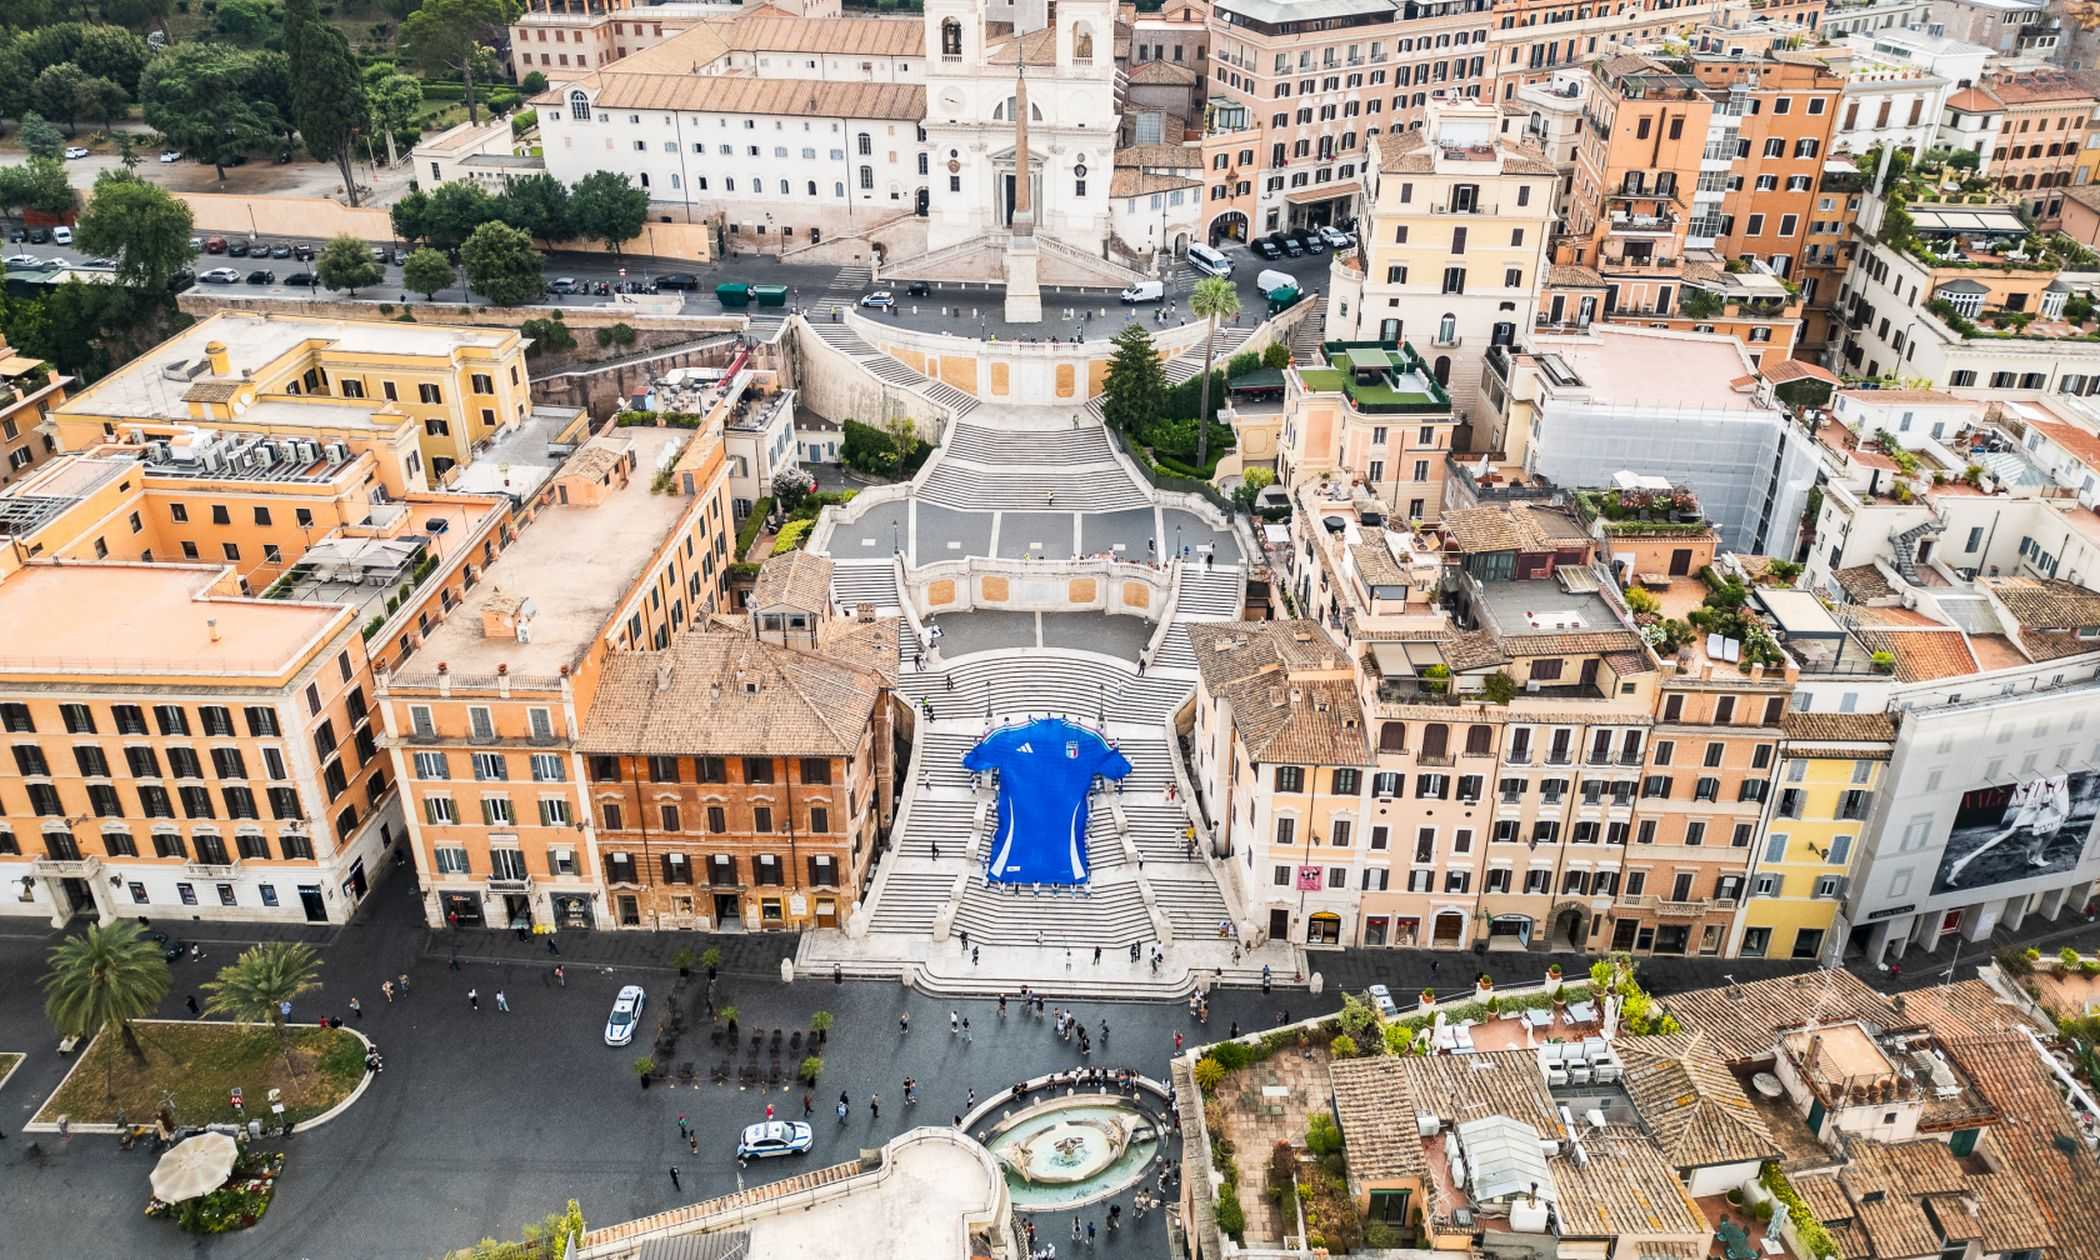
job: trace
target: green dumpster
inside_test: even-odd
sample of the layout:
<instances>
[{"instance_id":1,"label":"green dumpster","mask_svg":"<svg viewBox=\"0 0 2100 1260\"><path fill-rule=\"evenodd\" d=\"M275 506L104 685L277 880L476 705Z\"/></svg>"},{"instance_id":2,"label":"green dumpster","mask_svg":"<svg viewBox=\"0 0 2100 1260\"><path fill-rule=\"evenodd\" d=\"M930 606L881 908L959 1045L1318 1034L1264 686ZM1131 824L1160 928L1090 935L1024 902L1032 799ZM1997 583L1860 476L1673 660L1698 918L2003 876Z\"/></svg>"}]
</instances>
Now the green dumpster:
<instances>
[{"instance_id":1,"label":"green dumpster","mask_svg":"<svg viewBox=\"0 0 2100 1260\"><path fill-rule=\"evenodd\" d=\"M1295 287L1285 286L1269 291L1266 295L1272 312L1286 309L1300 299L1300 290Z\"/></svg>"},{"instance_id":2,"label":"green dumpster","mask_svg":"<svg viewBox=\"0 0 2100 1260\"><path fill-rule=\"evenodd\" d=\"M759 306L779 308L786 306L789 288L783 285L756 285L749 290Z\"/></svg>"},{"instance_id":3,"label":"green dumpster","mask_svg":"<svg viewBox=\"0 0 2100 1260\"><path fill-rule=\"evenodd\" d=\"M751 286L743 283L723 283L716 286L716 295L723 308L742 308L749 305L751 298Z\"/></svg>"}]
</instances>

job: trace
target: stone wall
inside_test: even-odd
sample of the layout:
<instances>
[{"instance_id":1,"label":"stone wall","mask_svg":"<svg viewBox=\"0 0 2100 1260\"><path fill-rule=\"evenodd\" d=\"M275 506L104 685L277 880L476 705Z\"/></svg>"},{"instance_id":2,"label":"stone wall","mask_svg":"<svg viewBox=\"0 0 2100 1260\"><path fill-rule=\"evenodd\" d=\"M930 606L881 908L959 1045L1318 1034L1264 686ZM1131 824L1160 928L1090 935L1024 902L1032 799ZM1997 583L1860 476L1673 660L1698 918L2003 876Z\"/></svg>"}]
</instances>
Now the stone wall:
<instances>
[{"instance_id":1,"label":"stone wall","mask_svg":"<svg viewBox=\"0 0 2100 1260\"><path fill-rule=\"evenodd\" d=\"M232 194L175 192L192 210L196 232L207 234L274 237L321 238L347 234L376 244L397 240L388 209L373 207L350 208L330 198L254 197ZM641 235L617 252L698 263L712 262L716 255L713 231L706 223L645 222ZM600 242L579 240L561 243L564 251L582 253L612 253Z\"/></svg>"},{"instance_id":2,"label":"stone wall","mask_svg":"<svg viewBox=\"0 0 2100 1260\"><path fill-rule=\"evenodd\" d=\"M1171 595L1171 577L1167 570L1130 562L1102 560L1042 561L976 558L938 563L913 569L906 578L911 601L922 617L978 609L1057 612L1090 611L1139 616L1155 621L1166 615Z\"/></svg>"}]
</instances>

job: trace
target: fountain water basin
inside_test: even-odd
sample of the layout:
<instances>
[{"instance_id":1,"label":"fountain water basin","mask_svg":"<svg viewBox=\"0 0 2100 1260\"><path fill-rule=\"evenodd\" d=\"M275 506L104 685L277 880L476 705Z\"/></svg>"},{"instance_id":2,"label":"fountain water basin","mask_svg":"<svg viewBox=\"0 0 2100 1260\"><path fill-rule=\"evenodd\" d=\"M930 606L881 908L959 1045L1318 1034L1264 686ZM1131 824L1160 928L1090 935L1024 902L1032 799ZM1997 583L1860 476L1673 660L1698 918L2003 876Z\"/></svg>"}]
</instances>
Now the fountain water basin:
<instances>
[{"instance_id":1,"label":"fountain water basin","mask_svg":"<svg viewBox=\"0 0 2100 1260\"><path fill-rule=\"evenodd\" d=\"M1114 1195L1143 1178L1157 1151L1160 1139L1154 1119L1135 1103L1110 1095L1074 1095L1037 1102L1000 1121L988 1134L985 1142L1005 1170L1011 1198L1020 1210L1046 1211L1077 1206Z\"/></svg>"}]
</instances>

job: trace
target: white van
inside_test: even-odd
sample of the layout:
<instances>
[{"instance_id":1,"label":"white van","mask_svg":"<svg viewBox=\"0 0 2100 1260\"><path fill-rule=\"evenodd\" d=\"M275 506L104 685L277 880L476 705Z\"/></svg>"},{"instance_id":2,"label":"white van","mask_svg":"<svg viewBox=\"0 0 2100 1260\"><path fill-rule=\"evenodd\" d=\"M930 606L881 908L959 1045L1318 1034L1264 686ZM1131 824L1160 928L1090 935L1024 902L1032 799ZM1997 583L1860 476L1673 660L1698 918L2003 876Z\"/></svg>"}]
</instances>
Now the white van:
<instances>
[{"instance_id":1,"label":"white van","mask_svg":"<svg viewBox=\"0 0 2100 1260\"><path fill-rule=\"evenodd\" d=\"M1211 276L1229 277L1233 274L1234 264L1230 258L1202 244L1191 244L1187 251L1187 259L1192 268Z\"/></svg>"},{"instance_id":2,"label":"white van","mask_svg":"<svg viewBox=\"0 0 2100 1260\"><path fill-rule=\"evenodd\" d=\"M1149 280L1137 283L1121 291L1120 299L1123 304L1154 303L1163 301L1164 287L1162 282Z\"/></svg>"},{"instance_id":3,"label":"white van","mask_svg":"<svg viewBox=\"0 0 2100 1260\"><path fill-rule=\"evenodd\" d=\"M66 226L57 226L52 231L52 238L55 243L61 245L70 245L74 239L72 229Z\"/></svg>"}]
</instances>

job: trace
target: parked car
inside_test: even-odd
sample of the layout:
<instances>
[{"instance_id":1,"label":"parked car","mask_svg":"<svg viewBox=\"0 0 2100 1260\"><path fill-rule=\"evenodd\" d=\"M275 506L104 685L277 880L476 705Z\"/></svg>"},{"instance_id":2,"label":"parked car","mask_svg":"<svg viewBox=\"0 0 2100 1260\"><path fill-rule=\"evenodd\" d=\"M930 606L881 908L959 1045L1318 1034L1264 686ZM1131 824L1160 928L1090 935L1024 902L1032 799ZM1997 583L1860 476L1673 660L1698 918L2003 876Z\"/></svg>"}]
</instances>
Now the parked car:
<instances>
[{"instance_id":1,"label":"parked car","mask_svg":"<svg viewBox=\"0 0 2100 1260\"><path fill-rule=\"evenodd\" d=\"M1381 984L1373 984L1367 988L1367 994L1373 1006L1384 1019L1395 1019L1399 1017L1400 1012L1390 993L1388 986Z\"/></svg>"},{"instance_id":2,"label":"parked car","mask_svg":"<svg viewBox=\"0 0 2100 1260\"><path fill-rule=\"evenodd\" d=\"M623 1046L631 1043L646 1003L646 993L640 985L626 985L619 991L604 1030L604 1042L610 1046Z\"/></svg>"},{"instance_id":3,"label":"parked car","mask_svg":"<svg viewBox=\"0 0 2100 1260\"><path fill-rule=\"evenodd\" d=\"M316 279L313 273L304 271L291 272L285 279L284 283L289 286L300 287L311 287L315 285Z\"/></svg>"},{"instance_id":4,"label":"parked car","mask_svg":"<svg viewBox=\"0 0 2100 1260\"><path fill-rule=\"evenodd\" d=\"M37 256L25 254L8 255L4 260L0 260L0 264L9 269L28 270L40 269L43 261Z\"/></svg>"},{"instance_id":5,"label":"parked car","mask_svg":"<svg viewBox=\"0 0 2100 1260\"><path fill-rule=\"evenodd\" d=\"M90 256L82 259L79 264L85 267L103 269L113 269L117 264L116 259L106 256Z\"/></svg>"},{"instance_id":6,"label":"parked car","mask_svg":"<svg viewBox=\"0 0 2100 1260\"><path fill-rule=\"evenodd\" d=\"M658 277L655 283L659 289L684 290L697 290L702 286L699 277L695 274L674 272Z\"/></svg>"},{"instance_id":7,"label":"parked car","mask_svg":"<svg viewBox=\"0 0 2100 1260\"><path fill-rule=\"evenodd\" d=\"M810 1125L803 1122L772 1121L748 1126L743 1130L738 1146L738 1159L760 1159L791 1154L806 1154L812 1149L813 1139Z\"/></svg>"},{"instance_id":8,"label":"parked car","mask_svg":"<svg viewBox=\"0 0 2100 1260\"><path fill-rule=\"evenodd\" d=\"M213 236L206 239L204 243L204 252L216 255L227 253L228 243L223 237Z\"/></svg>"},{"instance_id":9,"label":"parked car","mask_svg":"<svg viewBox=\"0 0 2100 1260\"><path fill-rule=\"evenodd\" d=\"M859 306L882 310L894 310L896 303L894 293L890 290L885 289L868 294L860 299Z\"/></svg>"},{"instance_id":10,"label":"parked car","mask_svg":"<svg viewBox=\"0 0 2100 1260\"><path fill-rule=\"evenodd\" d=\"M28 243L41 245L50 243L52 239L51 231L43 227L31 228L28 234Z\"/></svg>"},{"instance_id":11,"label":"parked car","mask_svg":"<svg viewBox=\"0 0 2100 1260\"><path fill-rule=\"evenodd\" d=\"M72 160L83 159L90 156L90 150L81 146L72 146L65 149L63 155L66 160Z\"/></svg>"},{"instance_id":12,"label":"parked car","mask_svg":"<svg viewBox=\"0 0 2100 1260\"><path fill-rule=\"evenodd\" d=\"M371 252L373 260L382 265L389 265L398 261L388 248L374 246Z\"/></svg>"},{"instance_id":13,"label":"parked car","mask_svg":"<svg viewBox=\"0 0 2100 1260\"><path fill-rule=\"evenodd\" d=\"M53 243L60 245L70 245L73 241L73 232L71 228L63 225L51 228L51 238Z\"/></svg>"},{"instance_id":14,"label":"parked car","mask_svg":"<svg viewBox=\"0 0 2100 1260\"><path fill-rule=\"evenodd\" d=\"M1326 252L1327 244L1318 231L1308 227L1301 227L1292 230L1289 235L1291 239L1295 239L1309 255L1317 255Z\"/></svg>"},{"instance_id":15,"label":"parked car","mask_svg":"<svg viewBox=\"0 0 2100 1260\"><path fill-rule=\"evenodd\" d=\"M554 279L547 284L548 292L555 294L572 294L578 291L578 283L573 277L561 276Z\"/></svg>"},{"instance_id":16,"label":"parked car","mask_svg":"<svg viewBox=\"0 0 2100 1260\"><path fill-rule=\"evenodd\" d=\"M182 160L182 155L179 151L169 150L162 152L159 156L159 162L163 164L173 164Z\"/></svg>"},{"instance_id":17,"label":"parked car","mask_svg":"<svg viewBox=\"0 0 2100 1260\"><path fill-rule=\"evenodd\" d=\"M1353 246L1355 242L1354 238L1348 233L1334 226L1322 226L1318 230L1321 237L1332 249L1345 249Z\"/></svg>"},{"instance_id":18,"label":"parked car","mask_svg":"<svg viewBox=\"0 0 2100 1260\"><path fill-rule=\"evenodd\" d=\"M278 242L270 247L268 252L270 257L277 259L289 259L292 255L292 248L288 242Z\"/></svg>"},{"instance_id":19,"label":"parked car","mask_svg":"<svg viewBox=\"0 0 2100 1260\"><path fill-rule=\"evenodd\" d=\"M1265 260L1276 260L1283 256L1284 250L1275 240L1269 237L1262 237L1251 243L1250 248Z\"/></svg>"},{"instance_id":20,"label":"parked car","mask_svg":"<svg viewBox=\"0 0 2100 1260\"><path fill-rule=\"evenodd\" d=\"M1278 235L1270 239L1275 240L1286 256L1294 258L1303 257L1305 253L1304 246L1295 238Z\"/></svg>"},{"instance_id":21,"label":"parked car","mask_svg":"<svg viewBox=\"0 0 2100 1260\"><path fill-rule=\"evenodd\" d=\"M252 250L250 242L243 240L235 239L228 244L227 252L230 257L250 257Z\"/></svg>"},{"instance_id":22,"label":"parked car","mask_svg":"<svg viewBox=\"0 0 2100 1260\"><path fill-rule=\"evenodd\" d=\"M922 281L914 281L907 284L906 290L907 296L918 297L925 297L930 296L930 286L928 282Z\"/></svg>"},{"instance_id":23,"label":"parked car","mask_svg":"<svg viewBox=\"0 0 2100 1260\"><path fill-rule=\"evenodd\" d=\"M274 284L276 280L276 274L273 270L259 269L248 273L245 278L245 282L250 285L267 285Z\"/></svg>"},{"instance_id":24,"label":"parked car","mask_svg":"<svg viewBox=\"0 0 2100 1260\"><path fill-rule=\"evenodd\" d=\"M199 276L199 280L204 283L217 284L231 284L239 282L242 277L238 270L228 267L222 267L206 271Z\"/></svg>"},{"instance_id":25,"label":"parked car","mask_svg":"<svg viewBox=\"0 0 2100 1260\"><path fill-rule=\"evenodd\" d=\"M292 257L301 261L313 261L317 255L315 249L308 244L300 243L292 246Z\"/></svg>"},{"instance_id":26,"label":"parked car","mask_svg":"<svg viewBox=\"0 0 2100 1260\"><path fill-rule=\"evenodd\" d=\"M197 254L203 252L204 244L203 238L193 237L189 241L189 249L192 254Z\"/></svg>"},{"instance_id":27,"label":"parked car","mask_svg":"<svg viewBox=\"0 0 2100 1260\"><path fill-rule=\"evenodd\" d=\"M28 239L28 230L23 227L17 227L10 230L8 237L9 243L26 243Z\"/></svg>"},{"instance_id":28,"label":"parked car","mask_svg":"<svg viewBox=\"0 0 2100 1260\"><path fill-rule=\"evenodd\" d=\"M1145 280L1132 285L1121 291L1119 295L1122 304L1156 303L1164 299L1164 284L1156 280Z\"/></svg>"}]
</instances>

